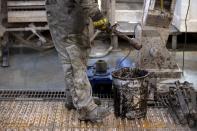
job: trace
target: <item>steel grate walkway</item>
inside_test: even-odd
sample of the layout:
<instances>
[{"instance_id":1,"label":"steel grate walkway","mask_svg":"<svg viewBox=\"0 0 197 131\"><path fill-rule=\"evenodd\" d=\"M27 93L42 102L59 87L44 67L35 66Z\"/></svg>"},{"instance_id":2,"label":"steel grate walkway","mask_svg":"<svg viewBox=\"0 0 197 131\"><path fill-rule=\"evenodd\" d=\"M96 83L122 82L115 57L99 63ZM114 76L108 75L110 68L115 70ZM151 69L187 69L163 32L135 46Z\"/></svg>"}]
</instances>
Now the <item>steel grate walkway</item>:
<instances>
[{"instance_id":1,"label":"steel grate walkway","mask_svg":"<svg viewBox=\"0 0 197 131\"><path fill-rule=\"evenodd\" d=\"M166 108L149 108L146 118L142 119L130 120L126 119L122 120L120 118L116 118L112 113L108 118L105 119L103 123L99 124L95 124L88 122L82 122L78 120L78 113L74 110L68 111L64 106L64 102L59 101L0 101L0 130L48 130L61 131L59 130L66 131L112 131L116 130L121 131L127 131L134 130L138 131L147 130L155 130L157 127L157 130L167 130L188 131L190 130L187 125L183 126L175 122Z\"/></svg>"},{"instance_id":2,"label":"steel grate walkway","mask_svg":"<svg viewBox=\"0 0 197 131\"><path fill-rule=\"evenodd\" d=\"M35 90L0 90L0 101L4 101L6 100L10 101L17 100L36 100L34 101L41 100L59 101L64 101L66 98L66 92L64 91L49 91L41 90L43 91ZM148 106L156 108L161 108L165 107L164 102L161 102L163 101L167 101L167 96L160 96L160 98L162 101L148 101ZM113 103L113 94L93 94L94 97L98 97L102 100L105 100L109 102L109 101Z\"/></svg>"},{"instance_id":3,"label":"steel grate walkway","mask_svg":"<svg viewBox=\"0 0 197 131\"><path fill-rule=\"evenodd\" d=\"M32 90L0 90L0 100L65 100L66 96L66 95L65 91L46 91L42 90L44 91Z\"/></svg>"},{"instance_id":4,"label":"steel grate walkway","mask_svg":"<svg viewBox=\"0 0 197 131\"><path fill-rule=\"evenodd\" d=\"M64 91L58 91L50 90L52 91L46 90L0 90L0 100L65 100L66 96L66 92ZM97 97L105 99L111 99L113 98L112 94L93 94L94 97Z\"/></svg>"},{"instance_id":5,"label":"steel grate walkway","mask_svg":"<svg viewBox=\"0 0 197 131\"><path fill-rule=\"evenodd\" d=\"M171 110L168 109L165 103L167 103L168 99L167 95L158 95L159 101L148 101L148 110L146 118L142 119L130 120L126 119L122 120L120 118L116 118L113 114L105 119L104 123L100 124L95 124L88 122L87 123L78 121L78 113L74 110L68 111L64 106L64 101L66 97L66 93L63 91L47 91L15 90L0 90L0 131L3 130L54 130L77 131L81 130L86 131L95 131L99 130L103 131L107 130L112 131L116 130L121 131L140 130L176 130L187 131L191 129L186 125L184 126L180 124L178 119ZM113 106L113 102L112 95L107 95L95 94L93 95L101 98L102 106Z\"/></svg>"}]
</instances>

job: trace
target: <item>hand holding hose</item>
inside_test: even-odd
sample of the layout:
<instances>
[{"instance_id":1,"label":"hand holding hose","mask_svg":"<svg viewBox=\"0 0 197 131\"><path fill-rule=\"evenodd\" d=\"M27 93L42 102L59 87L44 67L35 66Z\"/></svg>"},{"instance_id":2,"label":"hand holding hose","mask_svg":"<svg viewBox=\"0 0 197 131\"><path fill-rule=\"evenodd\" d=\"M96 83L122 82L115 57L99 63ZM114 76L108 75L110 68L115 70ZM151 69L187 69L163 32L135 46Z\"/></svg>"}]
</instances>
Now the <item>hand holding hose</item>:
<instances>
[{"instance_id":1,"label":"hand holding hose","mask_svg":"<svg viewBox=\"0 0 197 131\"><path fill-rule=\"evenodd\" d=\"M117 28L117 24L116 24L112 26L111 25L109 22L109 21L106 17L105 18L101 12L99 12L93 17L92 18L94 27L99 30L103 31L107 31L106 32L111 34L113 33L119 37L129 42L129 44L137 50L139 50L143 47L142 46L139 41L139 40L135 38L131 38L126 35L125 34L121 32L116 29Z\"/></svg>"}]
</instances>

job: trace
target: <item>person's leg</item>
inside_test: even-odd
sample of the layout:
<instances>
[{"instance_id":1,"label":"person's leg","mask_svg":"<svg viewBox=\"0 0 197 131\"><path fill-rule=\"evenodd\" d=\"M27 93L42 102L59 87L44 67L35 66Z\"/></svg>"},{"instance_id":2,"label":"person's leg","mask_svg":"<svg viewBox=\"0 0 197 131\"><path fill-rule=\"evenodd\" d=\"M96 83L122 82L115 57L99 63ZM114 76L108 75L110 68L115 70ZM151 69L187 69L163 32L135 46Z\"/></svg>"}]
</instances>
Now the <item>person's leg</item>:
<instances>
[{"instance_id":1,"label":"person's leg","mask_svg":"<svg viewBox=\"0 0 197 131\"><path fill-rule=\"evenodd\" d=\"M92 90L86 72L86 63L84 60L83 50L79 47L88 44L83 42L85 42L87 38L83 33L79 35L80 34L68 34L67 30L68 26L68 23L64 20L69 16L64 16L64 15L60 10L59 5L58 7L57 3L52 2L50 5L50 2L46 4L47 15L50 31L54 44L59 55L63 66L66 84L66 88L70 91L72 101L75 107L82 116L83 120L89 120L94 121L99 119L103 119L103 115L108 111L106 110L100 110L96 104L94 102L92 96ZM62 17L57 17L57 15L61 16Z\"/></svg>"},{"instance_id":2,"label":"person's leg","mask_svg":"<svg viewBox=\"0 0 197 131\"><path fill-rule=\"evenodd\" d=\"M75 109L74 104L73 106L72 98L71 94L70 89L69 87L73 87L75 85L72 82L72 78L71 76L72 72L72 68L69 56L65 57L59 54L59 59L60 57L61 62L64 72L65 81L66 93L66 101L65 106L69 109ZM82 56L81 58L83 63L84 63L85 66L86 64L87 63L90 50L90 48L80 48L81 52L81 56ZM98 97L93 97L94 102L98 105L101 105L101 102Z\"/></svg>"},{"instance_id":3,"label":"person's leg","mask_svg":"<svg viewBox=\"0 0 197 131\"><path fill-rule=\"evenodd\" d=\"M77 44L73 44L73 46L70 46L66 48L68 53L70 57L72 67L73 71L73 82L74 88L71 88L71 92L73 100L73 102L78 111L80 115L80 120L89 120L93 122L102 122L103 119L111 113L111 112L110 108L108 108L97 106L93 100L92 93L92 89L86 73L86 66L87 58L89 50L85 48L80 48L75 45ZM80 43L80 41L77 41L77 43ZM79 40L77 37L76 40Z\"/></svg>"},{"instance_id":4,"label":"person's leg","mask_svg":"<svg viewBox=\"0 0 197 131\"><path fill-rule=\"evenodd\" d=\"M74 104L79 111L82 111L86 112L90 111L97 107L97 106L94 102L92 96L92 91L90 83L86 73L86 56L84 56L84 52L86 52L86 50L80 50L82 49L75 45L77 45L83 41L84 41L83 37L77 35L67 39L65 42L68 43L72 43L72 46L66 47L67 52L69 55L70 60L72 69L72 80L74 87L70 88Z\"/></svg>"},{"instance_id":5,"label":"person's leg","mask_svg":"<svg viewBox=\"0 0 197 131\"><path fill-rule=\"evenodd\" d=\"M72 96L70 91L70 87L71 89L74 85L73 86L72 75L72 69L70 59L67 53L63 56L64 55L60 55L63 53L59 53L58 55L62 65L64 74L65 85L66 97L65 106L69 109L75 109L74 105L73 104Z\"/></svg>"}]
</instances>

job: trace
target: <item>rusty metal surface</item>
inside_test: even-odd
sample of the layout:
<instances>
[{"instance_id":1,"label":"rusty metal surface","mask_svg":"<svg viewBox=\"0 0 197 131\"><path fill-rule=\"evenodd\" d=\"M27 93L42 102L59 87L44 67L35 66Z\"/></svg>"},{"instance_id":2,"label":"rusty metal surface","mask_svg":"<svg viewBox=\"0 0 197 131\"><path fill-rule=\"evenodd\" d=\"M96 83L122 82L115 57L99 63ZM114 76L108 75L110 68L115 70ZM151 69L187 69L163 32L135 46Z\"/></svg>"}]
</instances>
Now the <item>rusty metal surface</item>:
<instances>
[{"instance_id":1,"label":"rusty metal surface","mask_svg":"<svg viewBox=\"0 0 197 131\"><path fill-rule=\"evenodd\" d=\"M137 60L138 65L143 69L150 71L148 72L152 72L160 78L180 78L181 76L181 71L175 60L175 52L171 53L166 47L167 42L170 34L170 29L169 25L171 22L172 13L174 8L175 2L176 0L171 1L167 0L163 0L166 2L164 3L159 3L162 1L149 1L151 0L147 1L146 2L144 6L145 10L143 21L144 19L143 26L139 27L141 26L136 27L136 32L135 34L137 39L141 40L142 48L139 52Z\"/></svg>"},{"instance_id":2,"label":"rusty metal surface","mask_svg":"<svg viewBox=\"0 0 197 131\"><path fill-rule=\"evenodd\" d=\"M108 131L116 130L120 131L137 130L176 130L186 131L191 130L186 126L182 126L178 124L175 124L168 110L164 108L160 109L154 108L149 108L146 119L139 119L131 121L126 119L122 120L119 118L117 118L112 114L104 120L104 122L100 124L95 124L87 122L87 123L78 121L78 113L74 110L68 111L64 106L64 102L58 101L60 102L50 101L0 101L0 130L51 130L80 131L78 130L89 131L93 130L95 131L99 130L100 131Z\"/></svg>"},{"instance_id":3,"label":"rusty metal surface","mask_svg":"<svg viewBox=\"0 0 197 131\"><path fill-rule=\"evenodd\" d=\"M140 39L142 44L142 49L138 52L137 63L142 69L145 69L149 71L149 72L153 72L157 77L162 78L180 78L181 76L182 71L177 64L175 58L175 53L169 52L167 48L166 47L167 40L170 33L169 29L154 27L146 26L142 28L137 28L136 33L137 31L137 36L136 38Z\"/></svg>"}]
</instances>

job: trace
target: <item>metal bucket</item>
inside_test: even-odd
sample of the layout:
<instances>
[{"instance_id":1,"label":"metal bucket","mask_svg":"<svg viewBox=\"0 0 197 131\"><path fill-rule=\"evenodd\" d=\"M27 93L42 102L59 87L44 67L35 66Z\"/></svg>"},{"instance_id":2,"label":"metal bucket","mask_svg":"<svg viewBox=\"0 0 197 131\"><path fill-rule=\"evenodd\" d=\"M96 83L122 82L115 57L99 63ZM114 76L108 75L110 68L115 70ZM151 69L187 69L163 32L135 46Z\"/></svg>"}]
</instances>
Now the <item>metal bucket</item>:
<instances>
[{"instance_id":1,"label":"metal bucket","mask_svg":"<svg viewBox=\"0 0 197 131\"><path fill-rule=\"evenodd\" d=\"M130 119L134 119L138 118L145 117L147 112L147 108L148 88L148 83L149 85L147 78L149 75L149 73L147 71L138 69L136 68L123 68L116 71L112 72L113 82L114 98L114 102L115 112L116 116Z\"/></svg>"}]
</instances>

